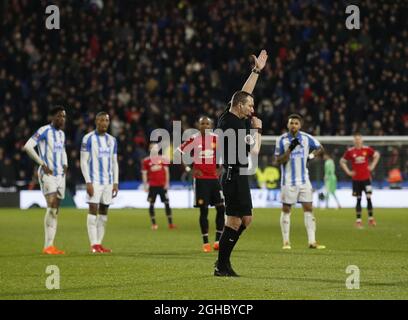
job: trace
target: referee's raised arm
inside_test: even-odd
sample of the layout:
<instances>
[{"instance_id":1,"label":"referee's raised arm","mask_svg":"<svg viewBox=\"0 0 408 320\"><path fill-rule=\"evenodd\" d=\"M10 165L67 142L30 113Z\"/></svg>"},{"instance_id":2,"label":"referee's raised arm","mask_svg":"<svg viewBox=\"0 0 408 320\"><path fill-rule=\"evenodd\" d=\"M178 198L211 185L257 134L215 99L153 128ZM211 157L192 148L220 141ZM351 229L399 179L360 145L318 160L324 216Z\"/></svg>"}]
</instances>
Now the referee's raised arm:
<instances>
[{"instance_id":1,"label":"referee's raised arm","mask_svg":"<svg viewBox=\"0 0 408 320\"><path fill-rule=\"evenodd\" d=\"M248 93L252 94L260 74L261 70L265 67L268 56L266 50L262 50L258 57L254 56L256 55L251 55L251 56L254 60L254 68L253 68L251 73L247 80L244 84L241 90Z\"/></svg>"},{"instance_id":2,"label":"referee's raised arm","mask_svg":"<svg viewBox=\"0 0 408 320\"><path fill-rule=\"evenodd\" d=\"M248 177L248 156L249 152L255 154L259 153L262 127L262 121L254 116L254 98L252 94L260 73L265 66L268 56L265 50L262 50L258 57L252 56L254 60L255 65L250 75L241 90L234 93L231 99L229 106L220 117L218 123L218 129L222 130L224 134L223 141L223 174L221 178L221 184L225 200L227 217L223 233L219 242L219 252L218 259L215 264L214 275L223 277L238 276L231 266L230 257L234 247L243 231L249 226L252 220L252 202ZM251 135L251 129L258 129L254 136ZM252 149L250 152L250 145L252 145Z\"/></svg>"}]
</instances>

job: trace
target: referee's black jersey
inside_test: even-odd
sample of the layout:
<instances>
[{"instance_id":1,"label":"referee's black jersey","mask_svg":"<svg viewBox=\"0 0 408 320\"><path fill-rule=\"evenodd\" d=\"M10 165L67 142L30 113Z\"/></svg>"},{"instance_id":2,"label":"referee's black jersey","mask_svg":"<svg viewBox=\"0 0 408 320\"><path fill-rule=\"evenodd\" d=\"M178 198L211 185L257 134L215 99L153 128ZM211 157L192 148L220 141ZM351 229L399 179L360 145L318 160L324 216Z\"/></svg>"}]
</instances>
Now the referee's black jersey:
<instances>
[{"instance_id":1,"label":"referee's black jersey","mask_svg":"<svg viewBox=\"0 0 408 320\"><path fill-rule=\"evenodd\" d=\"M246 142L246 138L250 133L250 119L240 119L234 114L229 111L228 107L218 119L217 129L221 129L225 133L229 129L235 130L235 152L229 154L234 157L229 158L228 153L228 147L229 139L227 134L224 135L223 140L223 148L222 152L223 164L225 166L229 165L241 167L248 167L248 154L250 150L250 145ZM241 153L245 152L245 157L241 156L240 160L238 154L238 149L242 150ZM240 135L239 132L240 128L242 130Z\"/></svg>"}]
</instances>

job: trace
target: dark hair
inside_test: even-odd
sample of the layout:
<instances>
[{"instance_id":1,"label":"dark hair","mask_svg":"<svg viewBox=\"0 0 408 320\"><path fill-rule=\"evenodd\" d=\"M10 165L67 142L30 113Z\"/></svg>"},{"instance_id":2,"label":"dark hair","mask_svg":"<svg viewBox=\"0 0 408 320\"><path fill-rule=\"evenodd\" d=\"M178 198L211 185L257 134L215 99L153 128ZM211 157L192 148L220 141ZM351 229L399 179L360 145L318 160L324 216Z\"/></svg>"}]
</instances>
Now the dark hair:
<instances>
[{"instance_id":1,"label":"dark hair","mask_svg":"<svg viewBox=\"0 0 408 320\"><path fill-rule=\"evenodd\" d=\"M294 114L289 115L288 117L288 121L292 119L296 119L300 121L301 123L303 120L303 119L301 115L299 114L294 113Z\"/></svg>"},{"instance_id":2,"label":"dark hair","mask_svg":"<svg viewBox=\"0 0 408 320\"><path fill-rule=\"evenodd\" d=\"M52 108L50 112L50 115L53 116L57 115L60 112L65 111L65 108L62 106L56 106Z\"/></svg>"},{"instance_id":3,"label":"dark hair","mask_svg":"<svg viewBox=\"0 0 408 320\"><path fill-rule=\"evenodd\" d=\"M96 114L96 118L98 118L102 116L107 116L105 115L109 116L109 114L107 112L103 111L100 112Z\"/></svg>"},{"instance_id":4,"label":"dark hair","mask_svg":"<svg viewBox=\"0 0 408 320\"><path fill-rule=\"evenodd\" d=\"M255 97L251 94L247 92L243 91L236 91L233 95L230 102L232 106L235 106L239 104L239 103L243 103L244 104L247 100L248 97L250 97L254 98Z\"/></svg>"},{"instance_id":5,"label":"dark hair","mask_svg":"<svg viewBox=\"0 0 408 320\"><path fill-rule=\"evenodd\" d=\"M361 132L357 131L356 130L353 134L353 136L362 136Z\"/></svg>"}]
</instances>

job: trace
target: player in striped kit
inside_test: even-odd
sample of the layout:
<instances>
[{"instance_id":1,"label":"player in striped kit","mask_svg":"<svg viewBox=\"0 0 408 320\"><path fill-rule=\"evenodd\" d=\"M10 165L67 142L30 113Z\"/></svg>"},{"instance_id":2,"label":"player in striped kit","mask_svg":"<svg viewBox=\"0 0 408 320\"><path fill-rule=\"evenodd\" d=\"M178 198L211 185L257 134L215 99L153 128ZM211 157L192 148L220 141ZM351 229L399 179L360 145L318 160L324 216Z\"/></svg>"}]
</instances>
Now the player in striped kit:
<instances>
[{"instance_id":1,"label":"player in striped kit","mask_svg":"<svg viewBox=\"0 0 408 320\"><path fill-rule=\"evenodd\" d=\"M68 166L67 155L65 149L65 133L61 130L65 127L66 113L63 107L59 106L51 110L50 114L52 118L51 124L42 127L28 140L23 149L39 166L38 173L38 177L41 189L46 199L47 205L46 213L44 221L45 241L43 253L54 255L66 253L54 247L54 241L57 229L57 216L59 212L60 201L65 198L65 189L66 187L65 178ZM38 155L35 149L37 147L39 153Z\"/></svg>"},{"instance_id":2,"label":"player in striped kit","mask_svg":"<svg viewBox=\"0 0 408 320\"><path fill-rule=\"evenodd\" d=\"M281 166L281 186L282 208L281 217L280 221L283 239L283 249L291 249L289 236L290 230L290 212L291 206L299 202L301 203L304 211L304 220L308 236L309 248L318 249L324 249L325 246L317 244L315 237L316 227L316 222L312 211L313 191L309 178L307 166L307 161L312 159L324 151L320 143L312 136L304 132L300 131L302 120L301 116L297 114L293 114L288 117L288 133L284 134L277 138L276 143L275 156L277 157L277 161Z\"/></svg>"},{"instance_id":3,"label":"player in striped kit","mask_svg":"<svg viewBox=\"0 0 408 320\"><path fill-rule=\"evenodd\" d=\"M108 209L113 199L118 195L119 170L117 158L117 140L112 136L107 133L110 122L109 115L105 112L101 112L96 115L96 130L89 133L82 139L81 156L81 169L86 183L87 193L87 201L89 205L89 213L87 217L87 224L88 234L91 246L92 253L108 253L112 251L102 246L107 221Z\"/></svg>"}]
</instances>

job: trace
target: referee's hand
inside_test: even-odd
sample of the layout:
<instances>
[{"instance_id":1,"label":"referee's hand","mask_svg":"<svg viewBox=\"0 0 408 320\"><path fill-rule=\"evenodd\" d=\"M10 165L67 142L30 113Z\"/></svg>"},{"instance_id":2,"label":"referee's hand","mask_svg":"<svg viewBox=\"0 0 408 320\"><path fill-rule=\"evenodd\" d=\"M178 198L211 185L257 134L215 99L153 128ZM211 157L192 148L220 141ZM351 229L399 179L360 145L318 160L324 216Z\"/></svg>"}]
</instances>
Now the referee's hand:
<instances>
[{"instance_id":1,"label":"referee's hand","mask_svg":"<svg viewBox=\"0 0 408 320\"><path fill-rule=\"evenodd\" d=\"M252 128L262 129L262 121L258 118L255 116L253 116L251 120L251 124Z\"/></svg>"}]
</instances>

